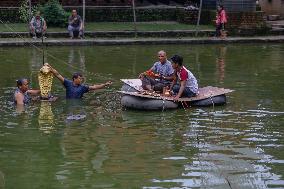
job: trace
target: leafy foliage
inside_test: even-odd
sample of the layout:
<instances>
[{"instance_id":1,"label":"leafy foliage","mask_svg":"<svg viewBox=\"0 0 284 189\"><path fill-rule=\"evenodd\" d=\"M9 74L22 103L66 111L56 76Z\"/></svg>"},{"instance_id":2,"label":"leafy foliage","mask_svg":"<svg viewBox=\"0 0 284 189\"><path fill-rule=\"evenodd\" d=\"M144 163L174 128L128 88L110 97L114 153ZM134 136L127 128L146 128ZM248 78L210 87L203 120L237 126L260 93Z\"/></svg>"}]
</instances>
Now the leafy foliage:
<instances>
[{"instance_id":1,"label":"leafy foliage","mask_svg":"<svg viewBox=\"0 0 284 189\"><path fill-rule=\"evenodd\" d=\"M21 21L26 23L30 21L31 17L36 11L39 8L36 6L32 6L31 9L31 14L30 16L29 4L28 0L22 0L20 4L19 11L18 9L20 20Z\"/></svg>"},{"instance_id":2,"label":"leafy foliage","mask_svg":"<svg viewBox=\"0 0 284 189\"><path fill-rule=\"evenodd\" d=\"M68 15L61 5L58 1L59 0L50 0L45 4L39 8L39 9L44 17L44 18L46 21L48 26L65 27L66 27L68 20Z\"/></svg>"},{"instance_id":3,"label":"leafy foliage","mask_svg":"<svg viewBox=\"0 0 284 189\"><path fill-rule=\"evenodd\" d=\"M86 21L89 22L129 22L133 21L133 12L131 8L122 8L124 9L118 8L97 8L95 9L86 9ZM137 8L136 11L137 21L176 21L177 17L176 14L177 10L174 8L165 8L161 9L157 8ZM78 14L82 16L82 9L78 9ZM70 10L67 11L71 11L71 8Z\"/></svg>"}]
</instances>

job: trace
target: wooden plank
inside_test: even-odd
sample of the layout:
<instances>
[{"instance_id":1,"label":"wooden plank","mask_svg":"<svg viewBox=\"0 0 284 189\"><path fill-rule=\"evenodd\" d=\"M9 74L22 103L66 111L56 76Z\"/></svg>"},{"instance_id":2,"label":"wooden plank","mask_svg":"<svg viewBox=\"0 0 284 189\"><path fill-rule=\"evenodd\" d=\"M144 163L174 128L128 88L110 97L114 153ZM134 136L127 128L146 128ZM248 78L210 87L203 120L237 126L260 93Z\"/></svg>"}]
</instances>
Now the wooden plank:
<instances>
[{"instance_id":1,"label":"wooden plank","mask_svg":"<svg viewBox=\"0 0 284 189\"><path fill-rule=\"evenodd\" d=\"M139 79L121 79L121 81L137 90L138 91L143 91L142 85L142 81Z\"/></svg>"}]
</instances>

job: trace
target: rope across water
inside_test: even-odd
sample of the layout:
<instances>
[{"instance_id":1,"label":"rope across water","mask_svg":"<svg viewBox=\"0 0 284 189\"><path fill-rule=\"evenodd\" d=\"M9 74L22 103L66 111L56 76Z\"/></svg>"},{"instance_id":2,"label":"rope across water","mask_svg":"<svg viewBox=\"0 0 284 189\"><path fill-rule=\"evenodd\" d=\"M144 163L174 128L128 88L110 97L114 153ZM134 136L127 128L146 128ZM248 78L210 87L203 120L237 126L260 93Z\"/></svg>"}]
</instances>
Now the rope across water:
<instances>
[{"instance_id":1,"label":"rope across water","mask_svg":"<svg viewBox=\"0 0 284 189\"><path fill-rule=\"evenodd\" d=\"M84 73L87 75L85 76L91 76L99 78L105 80L111 80L111 78L104 76L100 75L100 74L84 70L76 66L70 64L62 59L55 56L50 53L46 52L44 49L44 41L43 37L41 38L42 42L42 48L41 48L37 46L30 40L25 39L25 38L14 29L6 23L4 22L0 19L0 21L4 26L10 30L10 31L15 33L17 37L19 37L24 43L25 44L36 49L38 52L43 54L43 65L44 63L44 55L53 59L56 60L56 61L68 66L69 67ZM63 44L60 40L54 40L58 43Z\"/></svg>"}]
</instances>

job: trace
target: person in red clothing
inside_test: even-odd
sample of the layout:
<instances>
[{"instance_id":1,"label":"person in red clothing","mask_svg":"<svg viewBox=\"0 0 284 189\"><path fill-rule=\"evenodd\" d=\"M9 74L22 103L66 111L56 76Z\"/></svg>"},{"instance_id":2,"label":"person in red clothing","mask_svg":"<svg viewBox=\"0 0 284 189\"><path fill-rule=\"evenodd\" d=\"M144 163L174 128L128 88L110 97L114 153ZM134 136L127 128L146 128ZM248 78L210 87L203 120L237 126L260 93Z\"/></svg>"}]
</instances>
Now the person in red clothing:
<instances>
[{"instance_id":1,"label":"person in red clothing","mask_svg":"<svg viewBox=\"0 0 284 189\"><path fill-rule=\"evenodd\" d=\"M172 66L175 71L175 78L170 87L170 92L171 90L174 96L174 100L178 100L181 97L192 97L197 95L198 93L198 84L196 79L192 73L183 66L183 57L182 57L178 55L173 55L175 56L171 57ZM177 85L177 81L179 81L178 83Z\"/></svg>"},{"instance_id":2,"label":"person in red clothing","mask_svg":"<svg viewBox=\"0 0 284 189\"><path fill-rule=\"evenodd\" d=\"M223 6L222 5L218 5L217 7L216 22L216 32L215 36L218 37L225 37L225 26L227 22L227 16Z\"/></svg>"}]
</instances>

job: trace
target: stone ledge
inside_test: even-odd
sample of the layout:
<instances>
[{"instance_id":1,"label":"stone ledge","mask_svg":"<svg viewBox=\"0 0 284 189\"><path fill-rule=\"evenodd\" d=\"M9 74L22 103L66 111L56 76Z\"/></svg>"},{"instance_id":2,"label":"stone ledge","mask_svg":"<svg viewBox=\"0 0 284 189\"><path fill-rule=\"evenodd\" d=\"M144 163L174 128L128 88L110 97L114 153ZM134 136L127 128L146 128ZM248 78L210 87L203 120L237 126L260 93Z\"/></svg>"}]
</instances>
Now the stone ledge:
<instances>
[{"instance_id":1,"label":"stone ledge","mask_svg":"<svg viewBox=\"0 0 284 189\"><path fill-rule=\"evenodd\" d=\"M168 30L163 31L137 31L137 37L191 37L195 36L195 30ZM87 31L83 34L87 37L95 38L100 37L112 38L119 37L135 37L135 31L97 31L95 32ZM24 38L28 38L30 37L29 32L0 32L0 38L12 38L14 37L19 38L23 37ZM68 32L47 32L46 36L50 38L67 38L69 37ZM215 30L200 30L198 36L213 36L215 32Z\"/></svg>"},{"instance_id":2,"label":"stone ledge","mask_svg":"<svg viewBox=\"0 0 284 189\"><path fill-rule=\"evenodd\" d=\"M282 36L277 36L255 37L230 37L225 39L213 38L194 38L172 39L167 38L161 39L140 38L126 39L81 39L83 40L77 39L74 40L70 39L50 39L44 40L44 46L81 46L104 45L150 45L173 44L221 44L244 43L284 43L284 35ZM7 46L33 46L31 45L41 46L42 44L40 39L36 40L28 39L25 40L21 39L12 39L5 41L0 41L0 46L4 47Z\"/></svg>"}]
</instances>

